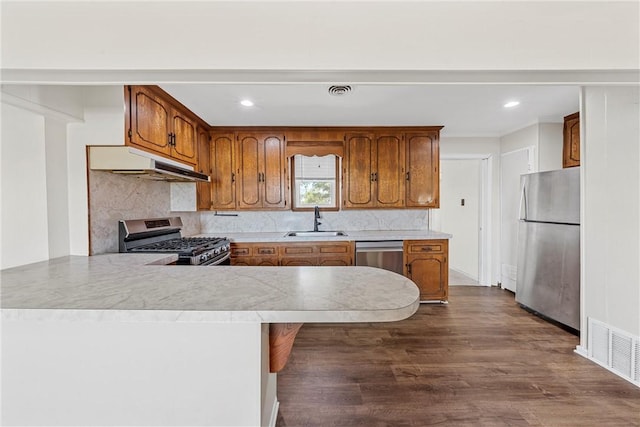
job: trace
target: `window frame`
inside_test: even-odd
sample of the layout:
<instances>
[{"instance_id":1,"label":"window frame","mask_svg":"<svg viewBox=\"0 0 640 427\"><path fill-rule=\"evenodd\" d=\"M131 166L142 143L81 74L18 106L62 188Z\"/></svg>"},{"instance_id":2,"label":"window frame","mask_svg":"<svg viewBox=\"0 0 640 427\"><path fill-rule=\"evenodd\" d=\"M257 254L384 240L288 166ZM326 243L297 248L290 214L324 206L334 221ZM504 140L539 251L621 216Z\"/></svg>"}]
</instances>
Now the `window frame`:
<instances>
[{"instance_id":1,"label":"window frame","mask_svg":"<svg viewBox=\"0 0 640 427\"><path fill-rule=\"evenodd\" d=\"M341 196L341 184L340 167L342 158L338 155L330 153L325 155L335 155L335 184L334 188L335 206L329 207L324 206L319 206L320 211L339 211L341 204L340 198ZM314 157L304 154L295 154L290 157L291 183L291 211L314 211L314 207L297 207L296 190L297 184L295 166L295 156L299 155L307 157ZM321 158L325 156L317 156Z\"/></svg>"}]
</instances>

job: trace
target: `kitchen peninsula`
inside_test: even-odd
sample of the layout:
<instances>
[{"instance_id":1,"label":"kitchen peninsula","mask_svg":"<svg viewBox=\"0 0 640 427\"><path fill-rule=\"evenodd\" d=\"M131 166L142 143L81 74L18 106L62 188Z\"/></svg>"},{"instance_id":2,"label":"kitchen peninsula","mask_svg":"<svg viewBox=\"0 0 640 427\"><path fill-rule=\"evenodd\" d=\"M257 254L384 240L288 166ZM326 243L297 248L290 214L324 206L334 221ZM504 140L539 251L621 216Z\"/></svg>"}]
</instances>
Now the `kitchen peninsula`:
<instances>
[{"instance_id":1,"label":"kitchen peninsula","mask_svg":"<svg viewBox=\"0 0 640 427\"><path fill-rule=\"evenodd\" d=\"M400 320L411 316L419 305L418 290L413 282L401 276L384 270L366 267L197 267L169 265L177 257L149 254L108 254L90 257L63 257L1 271L2 296L3 424L52 425L274 425L277 412L276 375L269 370L269 325L311 322L379 322Z\"/></svg>"}]
</instances>

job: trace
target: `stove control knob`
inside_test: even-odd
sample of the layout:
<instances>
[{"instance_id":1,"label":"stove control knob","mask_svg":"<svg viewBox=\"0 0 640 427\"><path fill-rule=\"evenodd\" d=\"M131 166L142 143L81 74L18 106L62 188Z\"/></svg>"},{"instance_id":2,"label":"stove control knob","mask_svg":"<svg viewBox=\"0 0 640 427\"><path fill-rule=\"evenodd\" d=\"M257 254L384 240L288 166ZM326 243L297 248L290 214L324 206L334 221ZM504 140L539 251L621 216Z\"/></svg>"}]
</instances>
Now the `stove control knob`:
<instances>
[{"instance_id":1,"label":"stove control knob","mask_svg":"<svg viewBox=\"0 0 640 427\"><path fill-rule=\"evenodd\" d=\"M205 260L206 262L207 257L205 255L201 255L200 257L200 261L204 262Z\"/></svg>"}]
</instances>

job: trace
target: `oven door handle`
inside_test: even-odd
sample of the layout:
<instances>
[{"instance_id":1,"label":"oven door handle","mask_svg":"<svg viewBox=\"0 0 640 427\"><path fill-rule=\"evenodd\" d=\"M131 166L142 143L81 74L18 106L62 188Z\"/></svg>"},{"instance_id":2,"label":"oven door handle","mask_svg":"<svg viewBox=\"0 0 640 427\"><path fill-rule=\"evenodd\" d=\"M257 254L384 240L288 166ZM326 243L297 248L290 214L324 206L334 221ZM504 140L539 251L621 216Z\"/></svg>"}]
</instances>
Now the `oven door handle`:
<instances>
[{"instance_id":1,"label":"oven door handle","mask_svg":"<svg viewBox=\"0 0 640 427\"><path fill-rule=\"evenodd\" d=\"M230 252L227 252L224 256L217 258L212 259L200 264L197 265L199 266L213 266L221 264L230 258Z\"/></svg>"}]
</instances>

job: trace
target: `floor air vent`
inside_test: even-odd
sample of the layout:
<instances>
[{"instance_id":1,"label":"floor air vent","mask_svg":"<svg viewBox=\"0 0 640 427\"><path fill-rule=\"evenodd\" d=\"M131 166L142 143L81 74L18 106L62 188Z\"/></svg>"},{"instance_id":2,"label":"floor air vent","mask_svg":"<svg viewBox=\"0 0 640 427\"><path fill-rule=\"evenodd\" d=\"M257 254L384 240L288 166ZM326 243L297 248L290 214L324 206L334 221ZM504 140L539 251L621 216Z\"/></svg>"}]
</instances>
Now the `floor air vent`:
<instances>
[{"instance_id":1,"label":"floor air vent","mask_svg":"<svg viewBox=\"0 0 640 427\"><path fill-rule=\"evenodd\" d=\"M619 330L595 319L589 318L589 357L596 362L622 377L640 386L640 338Z\"/></svg>"}]
</instances>

